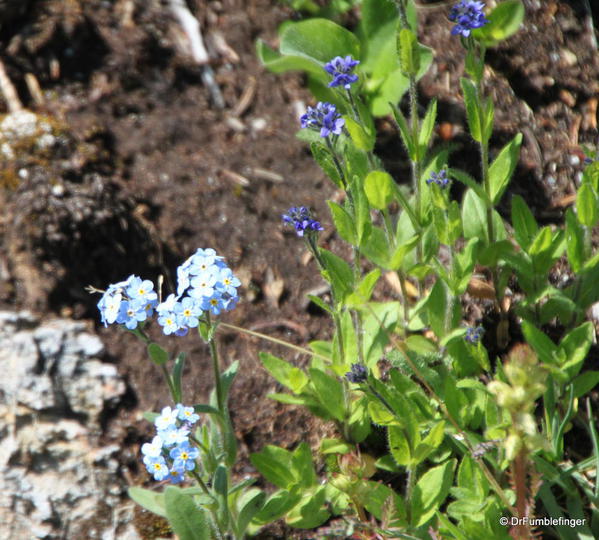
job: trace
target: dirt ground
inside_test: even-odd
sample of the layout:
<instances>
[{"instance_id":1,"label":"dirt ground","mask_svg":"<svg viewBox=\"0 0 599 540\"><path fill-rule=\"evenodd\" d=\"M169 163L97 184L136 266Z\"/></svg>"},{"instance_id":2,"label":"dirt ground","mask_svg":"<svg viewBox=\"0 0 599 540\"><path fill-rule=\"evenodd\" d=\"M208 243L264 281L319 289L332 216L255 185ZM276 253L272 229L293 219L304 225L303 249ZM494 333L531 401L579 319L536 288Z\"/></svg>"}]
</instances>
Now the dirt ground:
<instances>
[{"instance_id":1,"label":"dirt ground","mask_svg":"<svg viewBox=\"0 0 599 540\"><path fill-rule=\"evenodd\" d=\"M52 119L60 136L59 152L7 160L0 168L0 303L3 307L31 309L39 313L89 320L107 345L109 357L129 381L129 401L106 417L104 440L123 445L122 459L134 483L148 480L139 460L139 446L151 432L139 412L158 409L169 402L160 374L130 334L99 326L95 301L83 289L90 284L100 289L133 273L155 280L162 273L167 288L178 265L199 247L212 247L224 256L243 282L240 305L224 320L299 344L328 336L329 321L304 299L324 284L301 242L281 225L280 215L292 205L311 206L324 224L323 243L332 250L340 250L324 201L338 195L310 157L307 146L295 138L300 109L311 100L300 74L277 76L264 71L253 52L257 37L276 46L278 24L297 15L276 0L189 1L202 26L224 107L202 80L201 70L184 51L184 35L159 1L132 0L36 1L0 28L0 56L25 106ZM542 223L561 223L582 169L581 142L597 143L597 107L599 92L599 58L593 24L599 24L599 13L586 12L587 1L524 0L527 12L523 30L488 54L488 88L496 104L496 130L491 144L495 152L517 132L524 133L522 157L509 191L523 196ZM267 350L302 365L307 359L258 339L223 330L219 345L226 364L238 359L242 368L232 391L231 406L241 449L240 475L255 474L246 457L269 443L290 447L305 439L313 445L333 428L313 420L303 409L281 405L265 397L278 387L259 364L258 351ZM466 134L458 80L463 71L463 52L446 19L447 6L421 2L421 39L436 51L435 64L420 84L423 108L431 97L438 97L441 124L436 143L453 145L452 164L478 176L478 161ZM184 384L185 402L203 402L212 384L206 348L195 335L176 340L160 338L159 332L153 334L162 344L189 352ZM400 182L408 167L400 141L389 119L380 119L377 151ZM472 319L492 326L484 304L472 302L466 310ZM38 104L25 82L27 73L34 74L43 92ZM277 525L268 529L262 537L303 537Z\"/></svg>"}]
</instances>

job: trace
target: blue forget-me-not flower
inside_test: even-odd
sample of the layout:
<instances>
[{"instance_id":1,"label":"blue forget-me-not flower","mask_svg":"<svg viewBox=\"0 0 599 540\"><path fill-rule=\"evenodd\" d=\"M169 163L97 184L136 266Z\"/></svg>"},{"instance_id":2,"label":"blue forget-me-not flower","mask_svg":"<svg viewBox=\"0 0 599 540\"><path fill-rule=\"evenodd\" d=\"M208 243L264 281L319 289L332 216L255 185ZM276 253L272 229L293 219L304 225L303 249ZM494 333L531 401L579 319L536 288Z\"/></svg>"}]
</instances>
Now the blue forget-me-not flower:
<instances>
[{"instance_id":1,"label":"blue forget-me-not flower","mask_svg":"<svg viewBox=\"0 0 599 540\"><path fill-rule=\"evenodd\" d=\"M310 212L306 207L303 206L299 207L293 207L289 209L287 213L282 215L282 218L285 223L293 225L298 236L303 237L306 233L308 234L323 230L323 228L319 222L311 217Z\"/></svg>"},{"instance_id":2,"label":"blue forget-me-not flower","mask_svg":"<svg viewBox=\"0 0 599 540\"><path fill-rule=\"evenodd\" d=\"M442 188L447 186L449 182L449 178L447 176L447 169L443 169L437 173L436 172L432 172L430 177L426 181L427 184L435 183Z\"/></svg>"},{"instance_id":3,"label":"blue forget-me-not flower","mask_svg":"<svg viewBox=\"0 0 599 540\"><path fill-rule=\"evenodd\" d=\"M460 34L464 37L468 37L473 29L479 28L490 22L485 17L483 10L485 6L484 2L473 0L461 0L459 3L453 6L448 16L449 20L456 23L451 32L452 36Z\"/></svg>"},{"instance_id":4,"label":"blue forget-me-not flower","mask_svg":"<svg viewBox=\"0 0 599 540\"><path fill-rule=\"evenodd\" d=\"M193 470L196 465L195 461L199 456L199 449L190 443L190 430L193 424L199 420L199 415L195 413L194 408L179 403L173 408L165 406L153 422L158 434L152 439L151 443L146 443L142 445L143 462L150 474L157 480L169 479L172 484L180 484L184 479L184 472Z\"/></svg>"},{"instance_id":5,"label":"blue forget-me-not flower","mask_svg":"<svg viewBox=\"0 0 599 540\"><path fill-rule=\"evenodd\" d=\"M346 90L350 89L352 83L355 83L358 79L358 75L353 73L354 68L360 63L358 60L354 60L350 54L345 57L337 56L329 62L324 65L324 69L331 75L333 76L333 80L327 86L332 87L343 86Z\"/></svg>"},{"instance_id":6,"label":"blue forget-me-not flower","mask_svg":"<svg viewBox=\"0 0 599 540\"><path fill-rule=\"evenodd\" d=\"M338 112L335 105L325 102L320 102L314 107L308 107L306 112L300 119L302 128L309 128L320 132L320 137L328 137L331 133L335 135L340 135L345 124L344 120Z\"/></svg>"}]
</instances>

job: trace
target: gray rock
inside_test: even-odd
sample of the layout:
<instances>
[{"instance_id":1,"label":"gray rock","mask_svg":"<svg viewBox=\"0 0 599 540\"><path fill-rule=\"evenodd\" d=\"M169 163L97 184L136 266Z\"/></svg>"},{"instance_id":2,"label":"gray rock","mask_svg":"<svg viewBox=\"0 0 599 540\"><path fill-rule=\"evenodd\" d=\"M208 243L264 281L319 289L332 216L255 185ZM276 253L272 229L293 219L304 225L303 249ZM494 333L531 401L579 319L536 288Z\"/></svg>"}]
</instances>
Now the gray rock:
<instances>
[{"instance_id":1,"label":"gray rock","mask_svg":"<svg viewBox=\"0 0 599 540\"><path fill-rule=\"evenodd\" d=\"M5 369L0 384L0 503L0 538L20 539L99 538L140 540L132 524L132 504L125 496L126 488L119 470L119 445L101 446L97 444L101 416L107 406L116 405L125 393L126 387L115 366L101 361L104 348L98 337L88 332L84 324L66 319L57 319L43 324L27 313L0 312L0 364Z\"/></svg>"}]
</instances>

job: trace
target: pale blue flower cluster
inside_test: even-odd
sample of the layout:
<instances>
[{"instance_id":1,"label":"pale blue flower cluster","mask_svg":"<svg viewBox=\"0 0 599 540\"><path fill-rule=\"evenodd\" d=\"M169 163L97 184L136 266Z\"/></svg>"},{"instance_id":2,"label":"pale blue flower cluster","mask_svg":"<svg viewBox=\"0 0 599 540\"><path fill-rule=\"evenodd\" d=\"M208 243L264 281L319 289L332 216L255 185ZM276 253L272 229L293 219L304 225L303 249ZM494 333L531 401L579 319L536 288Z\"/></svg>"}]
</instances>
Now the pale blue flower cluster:
<instances>
[{"instance_id":1,"label":"pale blue flower cluster","mask_svg":"<svg viewBox=\"0 0 599 540\"><path fill-rule=\"evenodd\" d=\"M177 293L169 295L163 302L158 303L158 298L151 281L132 275L125 281L110 285L98 304L101 315L101 319L105 326L112 323L123 324L130 330L136 329L139 323L147 320L156 310L158 323L162 326L164 334L186 335L190 329L199 326L199 319L205 312L215 315L231 310L236 306L238 299L237 289L240 285L240 281L226 264L223 257L217 255L213 249L198 249L195 254L186 260L177 270Z\"/></svg>"},{"instance_id":2,"label":"pale blue flower cluster","mask_svg":"<svg viewBox=\"0 0 599 540\"><path fill-rule=\"evenodd\" d=\"M154 285L150 280L143 280L137 276L132 275L124 281L110 285L97 305L100 311L102 323L106 326L113 323L123 324L130 330L137 328L138 324L151 316L158 303L157 294L153 289Z\"/></svg>"},{"instance_id":3,"label":"pale blue flower cluster","mask_svg":"<svg viewBox=\"0 0 599 540\"><path fill-rule=\"evenodd\" d=\"M198 249L195 254L188 258L177 270L177 294L172 294L156 308L158 315L158 322L163 328L164 334L186 335L189 328L194 328L198 326L198 319L205 311L217 316L223 311L230 311L236 306L238 299L237 288L240 284L239 280L225 263L223 257L217 255L213 249Z\"/></svg>"},{"instance_id":4,"label":"pale blue flower cluster","mask_svg":"<svg viewBox=\"0 0 599 540\"><path fill-rule=\"evenodd\" d=\"M192 427L199 419L193 407L187 407L178 403L175 408L167 407L163 408L160 415L155 419L154 424L157 430L157 435L153 438L151 443L146 443L142 446L143 462L150 474L158 481L168 479L174 484L182 483L185 472L195 470L196 460L199 456L199 451L197 447L191 445L189 441L189 434Z\"/></svg>"}]
</instances>

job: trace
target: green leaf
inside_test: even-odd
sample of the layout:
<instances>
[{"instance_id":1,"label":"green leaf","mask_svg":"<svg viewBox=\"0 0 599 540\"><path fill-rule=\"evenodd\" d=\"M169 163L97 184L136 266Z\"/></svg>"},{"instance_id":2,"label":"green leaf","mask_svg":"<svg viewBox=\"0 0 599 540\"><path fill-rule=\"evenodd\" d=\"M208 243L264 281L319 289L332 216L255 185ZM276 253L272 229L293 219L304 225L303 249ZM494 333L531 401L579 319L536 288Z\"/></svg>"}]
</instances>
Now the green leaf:
<instances>
[{"instance_id":1,"label":"green leaf","mask_svg":"<svg viewBox=\"0 0 599 540\"><path fill-rule=\"evenodd\" d=\"M589 351L593 341L595 332L593 325L589 320L567 334L560 343L558 349L558 355L567 360L566 364L562 364L562 368L568 373L569 378L573 378L579 371Z\"/></svg>"},{"instance_id":2,"label":"green leaf","mask_svg":"<svg viewBox=\"0 0 599 540\"><path fill-rule=\"evenodd\" d=\"M411 503L412 515L412 522L413 526L418 527L422 526L432 517L448 495L452 482L454 469L456 461L452 459L439 466L429 469L418 481L413 491Z\"/></svg>"},{"instance_id":3,"label":"green leaf","mask_svg":"<svg viewBox=\"0 0 599 540\"><path fill-rule=\"evenodd\" d=\"M412 237L406 241L398 245L391 257L389 264L390 269L397 270L401 268L405 257L409 253L415 248L420 237L416 235Z\"/></svg>"},{"instance_id":4,"label":"green leaf","mask_svg":"<svg viewBox=\"0 0 599 540\"><path fill-rule=\"evenodd\" d=\"M237 525L238 537L244 537L244 534L249 524L252 520L263 507L266 499L266 494L263 492L258 490L244 495L240 502L240 508L239 515L237 519Z\"/></svg>"},{"instance_id":5,"label":"green leaf","mask_svg":"<svg viewBox=\"0 0 599 540\"><path fill-rule=\"evenodd\" d=\"M491 47L506 39L517 32L523 21L525 13L524 7L520 0L505 0L497 5L487 16L489 22L481 28L475 29L472 33L473 37L483 43L488 47Z\"/></svg>"},{"instance_id":6,"label":"green leaf","mask_svg":"<svg viewBox=\"0 0 599 540\"><path fill-rule=\"evenodd\" d=\"M494 124L494 104L492 98L488 97L484 102L482 109L481 127L483 140L489 140L492 136Z\"/></svg>"},{"instance_id":7,"label":"green leaf","mask_svg":"<svg viewBox=\"0 0 599 540\"><path fill-rule=\"evenodd\" d=\"M310 447L306 442L301 442L292 454L292 464L295 475L299 482L298 485L305 488L317 484L318 479L317 479L312 458Z\"/></svg>"},{"instance_id":8,"label":"green leaf","mask_svg":"<svg viewBox=\"0 0 599 540\"><path fill-rule=\"evenodd\" d=\"M264 366L274 379L287 388L291 388L290 379L291 373L293 366L289 363L269 353L263 352L259 352L259 358Z\"/></svg>"},{"instance_id":9,"label":"green leaf","mask_svg":"<svg viewBox=\"0 0 599 540\"><path fill-rule=\"evenodd\" d=\"M332 417L341 422L345 419L343 391L341 383L335 378L316 368L309 368L309 378L315 389L320 402L322 406Z\"/></svg>"},{"instance_id":10,"label":"green leaf","mask_svg":"<svg viewBox=\"0 0 599 540\"><path fill-rule=\"evenodd\" d=\"M391 103L393 115L399 129L400 135L408 153L409 158L414 161L417 159L417 147L412 137L412 133L404 116L399 107Z\"/></svg>"},{"instance_id":11,"label":"green leaf","mask_svg":"<svg viewBox=\"0 0 599 540\"><path fill-rule=\"evenodd\" d=\"M309 381L303 370L297 367L293 367L289 375L289 381L291 390L296 394L299 394L305 387Z\"/></svg>"},{"instance_id":12,"label":"green leaf","mask_svg":"<svg viewBox=\"0 0 599 540\"><path fill-rule=\"evenodd\" d=\"M342 180L334 160L333 155L327 147L318 142L312 142L310 148L314 159L325 173L338 187L342 189L345 187Z\"/></svg>"},{"instance_id":13,"label":"green leaf","mask_svg":"<svg viewBox=\"0 0 599 540\"><path fill-rule=\"evenodd\" d=\"M341 301L353 290L354 284L354 275L349 265L341 258L329 251L319 248L319 253L324 263L327 281L329 281L337 295L339 301Z\"/></svg>"},{"instance_id":14,"label":"green leaf","mask_svg":"<svg viewBox=\"0 0 599 540\"><path fill-rule=\"evenodd\" d=\"M266 445L260 453L254 453L250 455L250 460L253 466L270 482L278 487L286 490L297 484L297 480L292 471L292 453L286 450L272 445Z\"/></svg>"},{"instance_id":15,"label":"green leaf","mask_svg":"<svg viewBox=\"0 0 599 540\"><path fill-rule=\"evenodd\" d=\"M389 447L391 454L398 465L404 466L408 466L411 464L412 460L411 452L409 443L406 437L404 429L392 425L388 427Z\"/></svg>"},{"instance_id":16,"label":"green leaf","mask_svg":"<svg viewBox=\"0 0 599 540\"><path fill-rule=\"evenodd\" d=\"M221 415L220 411L217 409L209 405L205 404L197 404L192 407L194 407L194 411L199 414L208 414Z\"/></svg>"},{"instance_id":17,"label":"green leaf","mask_svg":"<svg viewBox=\"0 0 599 540\"><path fill-rule=\"evenodd\" d=\"M568 208L565 217L566 225L565 229L566 235L566 247L568 260L574 272L579 273L584 263L585 256L584 241L584 231L571 208Z\"/></svg>"},{"instance_id":18,"label":"green leaf","mask_svg":"<svg viewBox=\"0 0 599 540\"><path fill-rule=\"evenodd\" d=\"M325 486L319 486L314 493L305 495L295 507L287 515L286 522L292 527L304 529L311 529L317 527L326 521L331 516L326 508L325 501L326 495Z\"/></svg>"},{"instance_id":19,"label":"green leaf","mask_svg":"<svg viewBox=\"0 0 599 540\"><path fill-rule=\"evenodd\" d=\"M444 421L440 421L433 427L423 441L416 446L413 459L415 464L418 464L422 462L441 445L444 437L444 431L445 425Z\"/></svg>"},{"instance_id":20,"label":"green leaf","mask_svg":"<svg viewBox=\"0 0 599 540\"><path fill-rule=\"evenodd\" d=\"M351 55L355 58L360 58L360 45L358 40L351 32L329 20L315 18L287 25L282 32L280 50L282 54L307 58L322 65L337 56Z\"/></svg>"},{"instance_id":21,"label":"green leaf","mask_svg":"<svg viewBox=\"0 0 599 540\"><path fill-rule=\"evenodd\" d=\"M222 392L225 399L229 394L230 388L237 373L239 366L239 361L235 361L231 363L231 364L220 376Z\"/></svg>"},{"instance_id":22,"label":"green leaf","mask_svg":"<svg viewBox=\"0 0 599 540\"><path fill-rule=\"evenodd\" d=\"M183 402L182 395L181 380L186 356L184 352L181 352L177 357L174 364L172 377L174 389L176 394L175 399L176 402Z\"/></svg>"},{"instance_id":23,"label":"green leaf","mask_svg":"<svg viewBox=\"0 0 599 540\"><path fill-rule=\"evenodd\" d=\"M514 228L514 235L521 248L527 251L532 241L538 232L538 225L532 213L523 198L515 194L512 198L511 212L512 224Z\"/></svg>"},{"instance_id":24,"label":"green leaf","mask_svg":"<svg viewBox=\"0 0 599 540\"><path fill-rule=\"evenodd\" d=\"M259 525L264 525L280 518L295 506L299 501L301 497L300 493L291 492L284 490L279 490L270 496L262 508L254 518L253 522Z\"/></svg>"},{"instance_id":25,"label":"green leaf","mask_svg":"<svg viewBox=\"0 0 599 540\"><path fill-rule=\"evenodd\" d=\"M400 64L402 71L405 75L410 75L415 76L418 72L420 68L420 53L416 36L410 29L403 28L399 30L397 38L397 45Z\"/></svg>"},{"instance_id":26,"label":"green leaf","mask_svg":"<svg viewBox=\"0 0 599 540\"><path fill-rule=\"evenodd\" d=\"M376 138L375 132L369 133L362 125L352 118L346 116L344 117L345 123L345 127L349 133L352 140L358 149L368 152L373 150Z\"/></svg>"},{"instance_id":27,"label":"green leaf","mask_svg":"<svg viewBox=\"0 0 599 540\"><path fill-rule=\"evenodd\" d=\"M152 362L159 366L165 365L168 361L169 358L168 353L157 344L155 343L150 343L147 347L148 353Z\"/></svg>"},{"instance_id":28,"label":"green leaf","mask_svg":"<svg viewBox=\"0 0 599 540\"><path fill-rule=\"evenodd\" d=\"M599 382L599 371L591 370L592 371L587 371L576 377L572 382L574 389L574 398L579 398L583 396L592 390Z\"/></svg>"},{"instance_id":29,"label":"green leaf","mask_svg":"<svg viewBox=\"0 0 599 540\"><path fill-rule=\"evenodd\" d=\"M596 192L599 191L599 161L595 160L584 169L583 174L582 182L590 184Z\"/></svg>"},{"instance_id":30,"label":"green leaf","mask_svg":"<svg viewBox=\"0 0 599 540\"><path fill-rule=\"evenodd\" d=\"M355 448L349 443L342 439L330 438L321 439L319 452L324 455L329 454L346 454L350 452Z\"/></svg>"},{"instance_id":31,"label":"green leaf","mask_svg":"<svg viewBox=\"0 0 599 540\"><path fill-rule=\"evenodd\" d=\"M394 193L394 182L390 175L383 171L371 171L364 180L364 190L369 202L371 206L379 210L386 209L393 199Z\"/></svg>"},{"instance_id":32,"label":"green leaf","mask_svg":"<svg viewBox=\"0 0 599 540\"><path fill-rule=\"evenodd\" d=\"M390 517L394 521L393 526L406 526L405 519L406 519L403 501L391 488L383 484L371 480L366 483L368 495L364 504L366 510L377 519L388 522Z\"/></svg>"},{"instance_id":33,"label":"green leaf","mask_svg":"<svg viewBox=\"0 0 599 540\"><path fill-rule=\"evenodd\" d=\"M381 228L369 225L365 228L365 232L360 246L360 250L363 255L371 261L380 266L386 269L390 269L389 258L389 246L387 236Z\"/></svg>"},{"instance_id":34,"label":"green leaf","mask_svg":"<svg viewBox=\"0 0 599 540\"><path fill-rule=\"evenodd\" d=\"M256 50L257 56L264 66L270 71L274 73L282 73L288 71L305 71L309 73L314 77L320 78L324 80L323 70L321 65L302 57L296 56L281 55L278 51L275 51L266 45L261 39L256 40Z\"/></svg>"},{"instance_id":35,"label":"green leaf","mask_svg":"<svg viewBox=\"0 0 599 540\"><path fill-rule=\"evenodd\" d=\"M482 135L482 131L478 100L478 94L475 86L473 82L466 78L461 78L460 83L464 97L466 111L470 134L475 141L479 142L483 142Z\"/></svg>"},{"instance_id":36,"label":"green leaf","mask_svg":"<svg viewBox=\"0 0 599 540\"><path fill-rule=\"evenodd\" d=\"M357 286L355 292L349 295L346 301L346 306L349 308L357 308L362 306L369 301L375 286L382 272L377 268L368 273Z\"/></svg>"},{"instance_id":37,"label":"green leaf","mask_svg":"<svg viewBox=\"0 0 599 540\"><path fill-rule=\"evenodd\" d=\"M552 231L550 226L545 226L540 230L534 238L528 250L528 252L531 256L540 255L550 250L552 245L552 237L553 239Z\"/></svg>"},{"instance_id":38,"label":"green leaf","mask_svg":"<svg viewBox=\"0 0 599 540\"><path fill-rule=\"evenodd\" d=\"M592 186L588 183L583 183L577 193L576 202L576 206L578 218L581 224L588 227L594 227L599 217L599 203L597 195Z\"/></svg>"},{"instance_id":39,"label":"green leaf","mask_svg":"<svg viewBox=\"0 0 599 540\"><path fill-rule=\"evenodd\" d=\"M357 234L355 228L354 222L348 212L340 205L332 201L327 201L332 215L335 226L340 237L345 241L352 245L357 245Z\"/></svg>"},{"instance_id":40,"label":"green leaf","mask_svg":"<svg viewBox=\"0 0 599 540\"><path fill-rule=\"evenodd\" d=\"M128 490L128 494L131 499L144 508L162 517L166 518L166 510L164 496L163 492L157 492L138 487L130 487Z\"/></svg>"},{"instance_id":41,"label":"green leaf","mask_svg":"<svg viewBox=\"0 0 599 540\"><path fill-rule=\"evenodd\" d=\"M181 490L173 486L168 486L165 490L164 495L167 518L174 532L180 540L210 540L211 536L211 532L205 511L196 505L193 499L190 495L183 494Z\"/></svg>"},{"instance_id":42,"label":"green leaf","mask_svg":"<svg viewBox=\"0 0 599 540\"><path fill-rule=\"evenodd\" d=\"M507 187L518 162L520 153L520 148L522 140L522 134L518 133L500 152L489 168L489 174L490 194L493 205L497 205Z\"/></svg>"},{"instance_id":43,"label":"green leaf","mask_svg":"<svg viewBox=\"0 0 599 540\"><path fill-rule=\"evenodd\" d=\"M477 238L486 244L488 243L486 208L484 202L476 194L472 189L468 189L463 199L462 206L462 219L465 239Z\"/></svg>"},{"instance_id":44,"label":"green leaf","mask_svg":"<svg viewBox=\"0 0 599 540\"><path fill-rule=\"evenodd\" d=\"M424 158L427 149L430 142L435 124L437 113L437 100L433 99L428 106L427 111L421 125L420 132L418 136L419 155L420 161Z\"/></svg>"},{"instance_id":45,"label":"green leaf","mask_svg":"<svg viewBox=\"0 0 599 540\"><path fill-rule=\"evenodd\" d=\"M558 349L551 339L533 325L524 319L522 322L522 331L527 342L535 351L542 362L548 364L555 364L554 354Z\"/></svg>"},{"instance_id":46,"label":"green leaf","mask_svg":"<svg viewBox=\"0 0 599 540\"><path fill-rule=\"evenodd\" d=\"M228 486L227 469L225 465L219 464L216 469L214 476L213 485L215 492L222 497L225 498L228 496Z\"/></svg>"}]
</instances>

